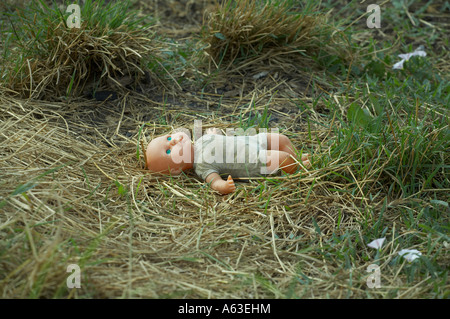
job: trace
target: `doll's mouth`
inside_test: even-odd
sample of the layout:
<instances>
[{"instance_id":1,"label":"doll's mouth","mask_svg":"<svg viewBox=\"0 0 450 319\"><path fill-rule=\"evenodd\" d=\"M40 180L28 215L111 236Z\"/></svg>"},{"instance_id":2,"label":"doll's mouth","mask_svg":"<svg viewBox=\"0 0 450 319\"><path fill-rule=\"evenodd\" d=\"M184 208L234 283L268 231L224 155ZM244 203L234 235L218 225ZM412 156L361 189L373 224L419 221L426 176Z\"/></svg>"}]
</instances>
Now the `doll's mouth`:
<instances>
[{"instance_id":1,"label":"doll's mouth","mask_svg":"<svg viewBox=\"0 0 450 319\"><path fill-rule=\"evenodd\" d=\"M182 146L184 146L185 142L186 144L185 138L181 138L178 140L178 144Z\"/></svg>"},{"instance_id":2,"label":"doll's mouth","mask_svg":"<svg viewBox=\"0 0 450 319\"><path fill-rule=\"evenodd\" d=\"M183 145L187 144L192 145L193 143L193 141L189 139L185 138L183 138L183 140L182 138L180 142L182 146Z\"/></svg>"}]
</instances>

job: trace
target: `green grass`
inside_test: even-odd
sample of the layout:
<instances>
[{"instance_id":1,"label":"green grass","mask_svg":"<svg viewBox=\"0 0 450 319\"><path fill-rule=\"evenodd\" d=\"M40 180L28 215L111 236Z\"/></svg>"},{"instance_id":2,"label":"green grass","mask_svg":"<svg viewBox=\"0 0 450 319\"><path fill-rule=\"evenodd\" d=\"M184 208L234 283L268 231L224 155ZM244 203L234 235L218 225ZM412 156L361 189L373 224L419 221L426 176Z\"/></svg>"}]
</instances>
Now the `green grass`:
<instances>
[{"instance_id":1,"label":"green grass","mask_svg":"<svg viewBox=\"0 0 450 319\"><path fill-rule=\"evenodd\" d=\"M363 247L374 238L387 237L392 247L417 247L424 253L420 260L411 264L406 263L399 257L390 257L383 274L387 271L393 275L395 267L400 267L406 275L408 284L422 280L433 286L432 296L436 298L448 297L447 275L449 270L441 262L447 259L444 246L448 242L449 222L448 198L450 159L448 151L450 147L449 124L450 86L448 74L435 64L441 58L428 47L426 58L413 58L406 63L404 70L392 70L388 67L398 60L388 41L373 41L369 52L373 53L358 68L363 71L348 76L344 72L340 75L350 80L338 90L339 104L330 96L322 96L321 101L329 112L325 116L330 124L329 128L334 138L329 139L329 157L319 159L324 167L334 160L342 161L352 167L352 173L334 174L336 181L350 181L354 186L346 191L360 195L364 203L361 208L365 218L360 221L361 232L348 232L343 236L334 235L328 240L324 250L318 249L322 256L334 262L341 260L346 268L357 267L361 260L385 259L385 248L378 254ZM385 11L383 23L391 23L390 18L398 18L401 11L397 1L393 8L389 7ZM395 26L408 32L411 28L408 21L397 19ZM372 199L380 194L387 196L380 210ZM424 39L428 31L426 27L413 28ZM442 33L436 32L434 37L427 39L427 45L442 38ZM406 45L398 53L413 51L416 46ZM431 1L417 12L418 17L428 5L436 3ZM387 198L399 202L388 206Z\"/></svg>"}]
</instances>

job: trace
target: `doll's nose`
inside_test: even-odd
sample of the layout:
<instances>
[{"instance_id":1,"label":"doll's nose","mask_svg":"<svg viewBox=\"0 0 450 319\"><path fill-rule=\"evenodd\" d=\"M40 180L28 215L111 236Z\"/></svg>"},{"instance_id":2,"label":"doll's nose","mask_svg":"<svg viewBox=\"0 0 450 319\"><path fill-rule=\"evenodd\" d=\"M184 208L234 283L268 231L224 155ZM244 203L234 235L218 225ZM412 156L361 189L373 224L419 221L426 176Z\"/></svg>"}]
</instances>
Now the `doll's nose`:
<instances>
[{"instance_id":1,"label":"doll's nose","mask_svg":"<svg viewBox=\"0 0 450 319\"><path fill-rule=\"evenodd\" d=\"M181 134L178 138L174 139L171 140L170 143L171 146L175 145L177 143L182 141L183 137Z\"/></svg>"}]
</instances>

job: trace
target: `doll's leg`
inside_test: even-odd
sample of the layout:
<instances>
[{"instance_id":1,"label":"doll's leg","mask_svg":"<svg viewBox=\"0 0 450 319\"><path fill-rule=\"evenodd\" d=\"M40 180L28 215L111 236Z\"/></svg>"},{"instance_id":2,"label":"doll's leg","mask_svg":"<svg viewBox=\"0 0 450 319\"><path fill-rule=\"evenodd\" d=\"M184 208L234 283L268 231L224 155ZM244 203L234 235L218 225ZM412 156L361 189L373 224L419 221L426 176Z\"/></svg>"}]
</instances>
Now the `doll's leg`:
<instances>
[{"instance_id":1,"label":"doll's leg","mask_svg":"<svg viewBox=\"0 0 450 319\"><path fill-rule=\"evenodd\" d=\"M294 159L292 159L297 157L297 151L292 143L288 137L282 134L274 133L267 133L267 142L268 150L273 151L278 151L280 167L285 171L289 173L291 172L295 172L298 166ZM312 165L309 160L309 154L303 152L301 162L302 165L308 168ZM281 164L285 161L288 166L285 170ZM286 154L291 155L293 158L286 158ZM273 159L277 162L275 156Z\"/></svg>"},{"instance_id":2,"label":"doll's leg","mask_svg":"<svg viewBox=\"0 0 450 319\"><path fill-rule=\"evenodd\" d=\"M282 134L274 133L268 133L267 136L267 142L268 150L274 150L283 151L288 153L295 157L297 156L296 154L296 150L295 148L288 137Z\"/></svg>"},{"instance_id":3,"label":"doll's leg","mask_svg":"<svg viewBox=\"0 0 450 319\"><path fill-rule=\"evenodd\" d=\"M287 173L292 174L296 172L298 165L292 156L288 153L283 151L273 150L267 150L267 159L266 166L269 172L274 172L280 168Z\"/></svg>"}]
</instances>

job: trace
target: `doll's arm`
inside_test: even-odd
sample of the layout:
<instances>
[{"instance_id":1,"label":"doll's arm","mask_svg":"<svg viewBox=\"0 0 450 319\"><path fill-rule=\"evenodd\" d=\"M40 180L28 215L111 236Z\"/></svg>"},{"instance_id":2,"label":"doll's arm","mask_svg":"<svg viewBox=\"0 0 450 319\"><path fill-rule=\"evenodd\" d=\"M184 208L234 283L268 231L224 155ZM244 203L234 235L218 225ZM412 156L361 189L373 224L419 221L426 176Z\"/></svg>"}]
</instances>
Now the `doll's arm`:
<instances>
[{"instance_id":1,"label":"doll's arm","mask_svg":"<svg viewBox=\"0 0 450 319\"><path fill-rule=\"evenodd\" d=\"M227 180L226 181L222 179L218 173L210 173L206 178L206 182L210 184L212 189L213 189L219 192L224 195L227 194L234 192L236 189L234 182L231 176L232 175L229 175Z\"/></svg>"}]
</instances>

